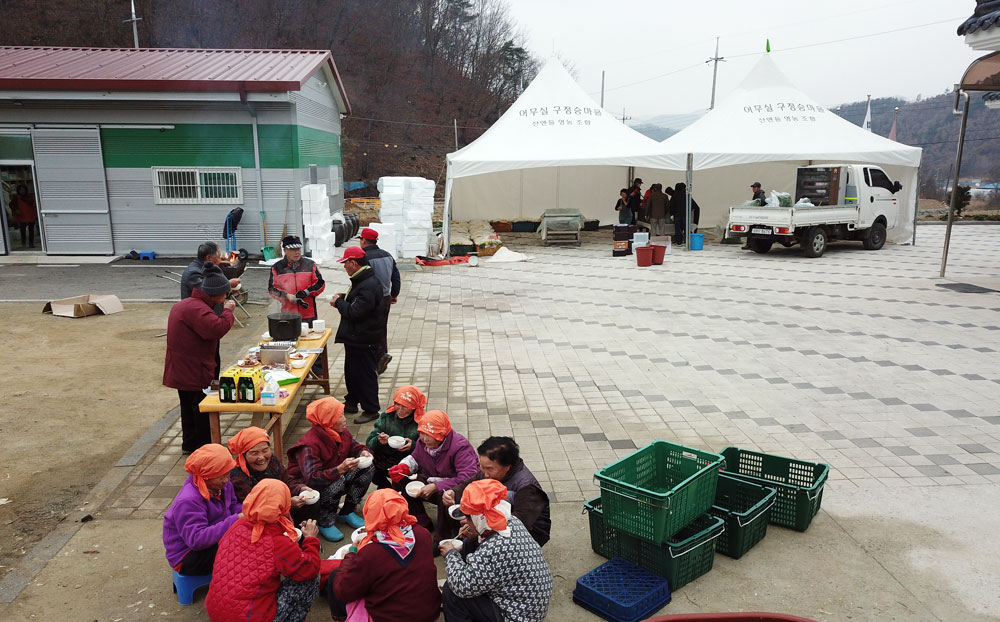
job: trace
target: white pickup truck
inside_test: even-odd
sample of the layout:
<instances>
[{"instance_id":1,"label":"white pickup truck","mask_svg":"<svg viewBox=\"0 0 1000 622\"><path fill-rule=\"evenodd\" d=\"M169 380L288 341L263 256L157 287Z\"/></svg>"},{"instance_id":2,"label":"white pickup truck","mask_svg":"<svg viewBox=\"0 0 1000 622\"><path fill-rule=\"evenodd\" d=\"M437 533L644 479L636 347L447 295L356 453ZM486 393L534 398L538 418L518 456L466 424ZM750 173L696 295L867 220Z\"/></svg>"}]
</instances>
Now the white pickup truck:
<instances>
[{"instance_id":1,"label":"white pickup truck","mask_svg":"<svg viewBox=\"0 0 1000 622\"><path fill-rule=\"evenodd\" d=\"M799 243L807 257L820 257L831 240L855 240L863 242L865 250L878 250L885 244L887 229L896 225L898 199L894 195L903 188L899 181L892 181L882 169L876 166L853 164L833 164L798 168L795 200L808 199L811 204L798 204L787 207L769 206L735 206L730 208L726 237L747 239L747 246L756 253L767 253L776 241L787 248Z\"/></svg>"}]
</instances>

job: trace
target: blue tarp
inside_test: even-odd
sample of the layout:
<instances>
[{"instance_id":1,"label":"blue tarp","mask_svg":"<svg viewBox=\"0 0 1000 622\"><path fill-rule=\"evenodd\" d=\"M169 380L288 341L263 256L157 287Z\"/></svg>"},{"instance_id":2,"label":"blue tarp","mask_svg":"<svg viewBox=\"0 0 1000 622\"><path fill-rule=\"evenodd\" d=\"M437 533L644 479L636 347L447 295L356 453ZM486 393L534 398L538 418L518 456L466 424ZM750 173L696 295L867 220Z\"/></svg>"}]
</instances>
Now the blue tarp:
<instances>
[{"instance_id":1,"label":"blue tarp","mask_svg":"<svg viewBox=\"0 0 1000 622\"><path fill-rule=\"evenodd\" d=\"M344 188L345 192L350 191L356 190L364 188L368 186L368 184L364 182L357 181L355 182L344 182Z\"/></svg>"}]
</instances>

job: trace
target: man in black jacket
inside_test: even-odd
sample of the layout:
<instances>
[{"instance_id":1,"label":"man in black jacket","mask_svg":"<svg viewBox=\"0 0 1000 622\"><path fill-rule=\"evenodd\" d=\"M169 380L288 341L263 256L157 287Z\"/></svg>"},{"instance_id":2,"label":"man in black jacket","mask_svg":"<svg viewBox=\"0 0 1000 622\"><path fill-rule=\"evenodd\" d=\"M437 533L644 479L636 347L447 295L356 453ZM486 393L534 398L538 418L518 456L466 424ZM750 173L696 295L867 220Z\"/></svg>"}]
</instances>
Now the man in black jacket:
<instances>
[{"instance_id":1,"label":"man in black jacket","mask_svg":"<svg viewBox=\"0 0 1000 622\"><path fill-rule=\"evenodd\" d=\"M336 294L329 303L339 311L341 318L335 339L335 343L343 343L345 348L344 374L347 391L345 398L345 413L357 413L359 404L363 412L353 420L355 424L369 423L378 417L381 410L378 395L377 353L384 336L385 329L381 309L383 302L383 288L367 260L363 248L349 247L338 262L343 264L352 284L345 295Z\"/></svg>"},{"instance_id":2,"label":"man in black jacket","mask_svg":"<svg viewBox=\"0 0 1000 622\"><path fill-rule=\"evenodd\" d=\"M381 375L386 369L393 357L388 353L387 340L387 324L391 306L397 302L397 298L400 292L400 275L394 257L388 252L378 247L378 232L370 228L363 228L360 234L360 246L365 252L365 256L383 288L383 318L385 326L384 337L378 353L377 373Z\"/></svg>"}]
</instances>

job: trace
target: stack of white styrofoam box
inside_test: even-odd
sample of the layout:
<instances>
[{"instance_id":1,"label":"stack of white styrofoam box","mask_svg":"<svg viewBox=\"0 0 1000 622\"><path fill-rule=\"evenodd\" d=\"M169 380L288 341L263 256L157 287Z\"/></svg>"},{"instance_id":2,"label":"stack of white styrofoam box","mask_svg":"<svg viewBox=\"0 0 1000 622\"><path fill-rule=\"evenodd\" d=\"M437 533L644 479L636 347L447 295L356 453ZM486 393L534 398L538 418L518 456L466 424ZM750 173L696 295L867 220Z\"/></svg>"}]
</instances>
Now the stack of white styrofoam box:
<instances>
[{"instance_id":1,"label":"stack of white styrofoam box","mask_svg":"<svg viewBox=\"0 0 1000 622\"><path fill-rule=\"evenodd\" d=\"M323 263L333 258L333 251L335 244L335 236L332 231L333 216L330 211L330 205L326 184L310 184L302 187L300 193L302 201L302 214L304 234L313 260L319 263Z\"/></svg>"},{"instance_id":2,"label":"stack of white styrofoam box","mask_svg":"<svg viewBox=\"0 0 1000 622\"><path fill-rule=\"evenodd\" d=\"M378 247L392 254L394 258L400 258L400 248L402 240L402 226L398 223L370 223L368 226L378 232Z\"/></svg>"},{"instance_id":3,"label":"stack of white styrofoam box","mask_svg":"<svg viewBox=\"0 0 1000 622\"><path fill-rule=\"evenodd\" d=\"M396 238L398 251L403 257L410 258L427 254L429 240L433 226L433 217L435 181L416 177L382 177L377 183L381 202L380 219L384 224L397 224Z\"/></svg>"}]
</instances>

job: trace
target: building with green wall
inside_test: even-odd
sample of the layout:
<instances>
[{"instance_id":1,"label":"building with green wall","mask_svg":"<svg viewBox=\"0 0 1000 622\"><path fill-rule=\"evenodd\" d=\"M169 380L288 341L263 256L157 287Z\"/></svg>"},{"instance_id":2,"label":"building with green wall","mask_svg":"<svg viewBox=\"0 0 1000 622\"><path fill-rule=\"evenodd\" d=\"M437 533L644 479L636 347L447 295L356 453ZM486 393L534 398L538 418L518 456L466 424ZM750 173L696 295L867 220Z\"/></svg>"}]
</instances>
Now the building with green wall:
<instances>
[{"instance_id":1,"label":"building with green wall","mask_svg":"<svg viewBox=\"0 0 1000 622\"><path fill-rule=\"evenodd\" d=\"M342 203L341 120L351 109L330 52L283 50L104 49L0 47L0 175L6 171L18 179L30 174L46 254L122 254L132 250L153 250L160 254L190 256L206 238L221 241L226 214L237 205L245 210L236 237L237 246L256 253L265 245L263 215L270 245L276 245L282 228L303 235L299 188L309 182L309 166L317 165L319 182L327 184L333 206ZM9 233L0 251L17 250Z\"/></svg>"}]
</instances>

